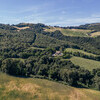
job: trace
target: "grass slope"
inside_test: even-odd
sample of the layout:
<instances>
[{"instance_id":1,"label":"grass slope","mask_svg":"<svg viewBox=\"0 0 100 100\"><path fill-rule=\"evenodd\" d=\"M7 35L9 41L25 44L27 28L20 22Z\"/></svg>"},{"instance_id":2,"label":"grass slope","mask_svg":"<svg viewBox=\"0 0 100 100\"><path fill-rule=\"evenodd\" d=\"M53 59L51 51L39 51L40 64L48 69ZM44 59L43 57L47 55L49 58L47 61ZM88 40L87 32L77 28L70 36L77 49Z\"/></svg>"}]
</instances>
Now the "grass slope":
<instances>
[{"instance_id":1,"label":"grass slope","mask_svg":"<svg viewBox=\"0 0 100 100\"><path fill-rule=\"evenodd\" d=\"M79 57L73 57L69 60L73 61L71 62L75 64L75 65L79 65L80 67L84 67L86 69L90 70L91 72L91 70L96 68L100 68L100 62L98 61L87 59Z\"/></svg>"},{"instance_id":2,"label":"grass slope","mask_svg":"<svg viewBox=\"0 0 100 100\"><path fill-rule=\"evenodd\" d=\"M76 53L79 52L88 56L97 56L97 55L90 53L86 52L82 50L70 48L68 48L64 51L69 52L75 53L76 51Z\"/></svg>"},{"instance_id":3,"label":"grass slope","mask_svg":"<svg viewBox=\"0 0 100 100\"><path fill-rule=\"evenodd\" d=\"M99 32L95 32L91 34L91 38L92 37L100 36L100 30Z\"/></svg>"},{"instance_id":4,"label":"grass slope","mask_svg":"<svg viewBox=\"0 0 100 100\"><path fill-rule=\"evenodd\" d=\"M89 32L92 32L90 30L86 30L76 29L63 29L60 31L64 34L62 35L70 36L74 36L87 37Z\"/></svg>"},{"instance_id":5,"label":"grass slope","mask_svg":"<svg viewBox=\"0 0 100 100\"><path fill-rule=\"evenodd\" d=\"M66 36L74 36L85 37L90 36L87 34L92 32L92 30L88 30L76 29L66 29L53 27L50 27L50 29L44 29L44 31L51 32L53 32L57 30L61 31L62 34Z\"/></svg>"},{"instance_id":6,"label":"grass slope","mask_svg":"<svg viewBox=\"0 0 100 100\"><path fill-rule=\"evenodd\" d=\"M96 36L100 36L100 31L97 32L93 32L94 30L84 30L84 29L63 29L63 28L57 28L57 27L49 27L50 29L47 29L45 28L44 31L47 31L47 32L53 32L57 30L61 31L62 34L66 36L79 36L79 37L96 37ZM91 32L92 32L92 33ZM91 33L91 34L90 33Z\"/></svg>"},{"instance_id":7,"label":"grass slope","mask_svg":"<svg viewBox=\"0 0 100 100\"><path fill-rule=\"evenodd\" d=\"M47 80L41 79L24 78L13 77L5 74L0 73L0 100L100 100L100 92L98 91L96 91L88 89L81 89L75 88L61 84L56 82L52 82Z\"/></svg>"}]
</instances>

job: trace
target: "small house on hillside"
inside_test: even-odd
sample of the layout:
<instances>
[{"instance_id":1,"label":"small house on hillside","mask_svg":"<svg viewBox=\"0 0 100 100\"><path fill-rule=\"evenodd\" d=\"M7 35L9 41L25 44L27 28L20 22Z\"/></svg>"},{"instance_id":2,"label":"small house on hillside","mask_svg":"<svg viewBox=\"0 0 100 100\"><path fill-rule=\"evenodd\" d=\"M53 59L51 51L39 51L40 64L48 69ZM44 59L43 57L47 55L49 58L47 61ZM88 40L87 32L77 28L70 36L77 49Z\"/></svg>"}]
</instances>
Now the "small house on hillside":
<instances>
[{"instance_id":1,"label":"small house on hillside","mask_svg":"<svg viewBox=\"0 0 100 100\"><path fill-rule=\"evenodd\" d=\"M63 56L63 53L60 51L56 51L56 53L51 56Z\"/></svg>"}]
</instances>

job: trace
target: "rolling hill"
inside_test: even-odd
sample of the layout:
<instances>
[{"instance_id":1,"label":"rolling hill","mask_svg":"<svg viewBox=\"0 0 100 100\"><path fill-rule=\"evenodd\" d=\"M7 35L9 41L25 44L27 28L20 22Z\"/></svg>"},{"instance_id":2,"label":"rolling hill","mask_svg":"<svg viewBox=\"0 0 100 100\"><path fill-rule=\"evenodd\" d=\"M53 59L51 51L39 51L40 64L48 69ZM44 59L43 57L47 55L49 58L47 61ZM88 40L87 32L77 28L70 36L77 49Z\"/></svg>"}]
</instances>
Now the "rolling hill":
<instances>
[{"instance_id":1,"label":"rolling hill","mask_svg":"<svg viewBox=\"0 0 100 100\"><path fill-rule=\"evenodd\" d=\"M59 30L63 35L68 36L72 36L76 37L74 36L83 37L95 37L100 36L100 31L98 30L96 30L98 31L92 30L96 28L90 29L92 28L86 29L84 29L77 27L78 28L74 27L72 29L68 28L56 27L50 27L49 25L49 28L44 28L44 31L49 32L53 32Z\"/></svg>"},{"instance_id":2,"label":"rolling hill","mask_svg":"<svg viewBox=\"0 0 100 100\"><path fill-rule=\"evenodd\" d=\"M7 74L4 74L0 73L0 100L55 100L99 100L100 98L100 93L99 91L95 91L92 89L99 90L100 90L100 45L99 26L100 24L93 24L85 25L74 27L59 27L55 26L53 27L45 25L40 23L36 24L25 23L21 23L16 25L0 24L0 71L5 73ZM63 54L60 56L56 55L55 57L53 56L55 53L59 53L59 52ZM36 78L30 78L32 77L38 77ZM64 83L65 84L60 84L60 83ZM10 75L5 75L8 74ZM13 76L8 76L11 75ZM66 84L68 85L63 85Z\"/></svg>"},{"instance_id":3,"label":"rolling hill","mask_svg":"<svg viewBox=\"0 0 100 100\"><path fill-rule=\"evenodd\" d=\"M57 30L61 31L62 34L66 36L75 36L84 37L88 37L89 35L87 34L92 32L92 30L88 30L76 29L67 29L55 27L49 27L49 29L44 28L44 31L49 32L53 32Z\"/></svg>"},{"instance_id":4,"label":"rolling hill","mask_svg":"<svg viewBox=\"0 0 100 100\"><path fill-rule=\"evenodd\" d=\"M84 99L89 100L100 100L100 92L94 90L86 89L81 89L72 87L55 82L49 81L44 79L28 78L24 78L14 77L1 73L0 74L0 100L86 100Z\"/></svg>"}]
</instances>

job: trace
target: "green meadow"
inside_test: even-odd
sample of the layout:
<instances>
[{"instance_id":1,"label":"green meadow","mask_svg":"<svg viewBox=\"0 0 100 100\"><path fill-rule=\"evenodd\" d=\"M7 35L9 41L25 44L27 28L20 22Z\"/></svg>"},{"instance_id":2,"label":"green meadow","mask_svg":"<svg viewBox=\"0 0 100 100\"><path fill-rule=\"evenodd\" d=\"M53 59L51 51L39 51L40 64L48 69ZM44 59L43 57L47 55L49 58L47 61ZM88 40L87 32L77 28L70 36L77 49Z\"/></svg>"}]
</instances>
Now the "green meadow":
<instances>
[{"instance_id":1,"label":"green meadow","mask_svg":"<svg viewBox=\"0 0 100 100\"><path fill-rule=\"evenodd\" d=\"M87 52L79 49L68 48L64 51L67 52L77 53L78 52L84 54L88 56L97 56L97 55L90 53Z\"/></svg>"},{"instance_id":2,"label":"green meadow","mask_svg":"<svg viewBox=\"0 0 100 100\"><path fill-rule=\"evenodd\" d=\"M81 67L85 67L83 68L87 69L91 71L93 69L100 68L100 61L97 61L83 58L79 57L73 57L70 59L72 62L73 63L76 65L80 66Z\"/></svg>"}]
</instances>

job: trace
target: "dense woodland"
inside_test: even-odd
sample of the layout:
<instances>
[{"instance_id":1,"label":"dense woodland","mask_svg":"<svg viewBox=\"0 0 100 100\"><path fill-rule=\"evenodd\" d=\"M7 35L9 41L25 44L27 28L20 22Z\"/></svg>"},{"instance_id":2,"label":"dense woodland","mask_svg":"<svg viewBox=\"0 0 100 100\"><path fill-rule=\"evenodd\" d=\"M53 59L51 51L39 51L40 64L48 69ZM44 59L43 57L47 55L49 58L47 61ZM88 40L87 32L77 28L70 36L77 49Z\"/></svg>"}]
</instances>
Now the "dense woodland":
<instances>
[{"instance_id":1,"label":"dense woodland","mask_svg":"<svg viewBox=\"0 0 100 100\"><path fill-rule=\"evenodd\" d=\"M17 25L10 25L0 24L0 69L1 71L11 75L23 77L31 77L46 78L46 79L58 81L72 86L78 87L82 87L96 89L100 90L100 69L94 69L90 71L80 66L75 65L71 62L69 58L73 56L77 56L81 57L98 61L100 61L100 36L94 38L90 37L78 37L64 36L60 31L50 32L46 32L45 33L44 28L49 28L49 27L43 24L27 24L21 23ZM63 51L67 48L71 48L78 49L97 55L96 57L92 56L90 56L80 53L76 53L72 54L72 53L65 52ZM88 24L90 25L85 25L77 27L64 27L62 28L66 28L89 29L94 29L95 31L99 31L100 29L100 25L98 24ZM64 55L60 57L55 57L51 56L57 51L61 51ZM23 30L19 30L15 27L30 27L28 28Z\"/></svg>"}]
</instances>

